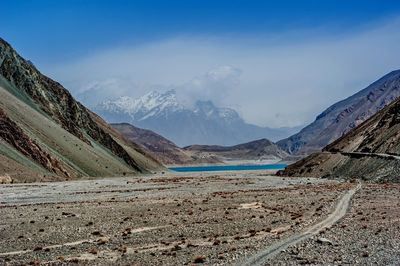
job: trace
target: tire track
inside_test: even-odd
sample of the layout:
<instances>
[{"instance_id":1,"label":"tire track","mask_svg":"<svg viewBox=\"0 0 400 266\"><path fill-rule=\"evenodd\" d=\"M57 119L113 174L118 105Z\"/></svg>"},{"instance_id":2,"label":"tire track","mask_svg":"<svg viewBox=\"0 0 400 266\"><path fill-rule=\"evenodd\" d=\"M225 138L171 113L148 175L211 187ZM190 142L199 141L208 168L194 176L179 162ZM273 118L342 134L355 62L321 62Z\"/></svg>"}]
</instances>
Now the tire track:
<instances>
[{"instance_id":1,"label":"tire track","mask_svg":"<svg viewBox=\"0 0 400 266\"><path fill-rule=\"evenodd\" d=\"M296 234L281 241L273 245L268 247L260 252L250 257L238 264L244 266L259 266L264 265L267 261L275 256L280 252L290 246L294 245L311 237L319 233L323 229L331 226L343 217L347 212L351 199L357 190L361 189L361 182L356 187L346 192L341 198L337 204L335 209L327 218L320 222L312 226L300 233Z\"/></svg>"}]
</instances>

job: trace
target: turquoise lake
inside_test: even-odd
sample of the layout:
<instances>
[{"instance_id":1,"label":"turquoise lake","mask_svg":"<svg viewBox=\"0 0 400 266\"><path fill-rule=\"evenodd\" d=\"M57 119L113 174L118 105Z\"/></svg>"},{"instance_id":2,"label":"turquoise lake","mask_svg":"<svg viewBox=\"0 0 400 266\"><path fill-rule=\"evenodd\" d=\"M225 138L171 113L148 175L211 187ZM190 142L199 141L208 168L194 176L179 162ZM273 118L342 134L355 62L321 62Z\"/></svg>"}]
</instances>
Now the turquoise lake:
<instances>
[{"instance_id":1,"label":"turquoise lake","mask_svg":"<svg viewBox=\"0 0 400 266\"><path fill-rule=\"evenodd\" d=\"M206 166L199 166L177 167L173 167L169 168L170 170L178 172L194 172L215 171L231 171L252 170L278 170L283 169L288 166L286 165L288 164L263 164L259 165L228 165Z\"/></svg>"}]
</instances>

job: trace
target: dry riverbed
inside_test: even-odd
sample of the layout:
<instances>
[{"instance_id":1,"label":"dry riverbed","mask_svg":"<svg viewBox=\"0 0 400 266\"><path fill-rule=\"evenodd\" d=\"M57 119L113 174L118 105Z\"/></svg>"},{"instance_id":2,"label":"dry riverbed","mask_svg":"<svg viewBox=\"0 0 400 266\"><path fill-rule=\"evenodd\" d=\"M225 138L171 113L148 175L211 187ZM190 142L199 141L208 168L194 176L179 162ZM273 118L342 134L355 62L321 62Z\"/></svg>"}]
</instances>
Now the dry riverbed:
<instances>
[{"instance_id":1,"label":"dry riverbed","mask_svg":"<svg viewBox=\"0 0 400 266\"><path fill-rule=\"evenodd\" d=\"M90 265L226 265L239 264L266 247L303 230L325 218L333 209L343 193L353 188L356 184L310 178L286 178L270 176L264 171L172 174L66 182L5 185L0 185L0 265L42 264L47 265L63 265L72 263ZM362 217L370 220L366 207L362 207L365 201L374 201L374 208L379 208L379 218L385 215L390 223L396 223L390 209L382 210L384 195L376 196L385 189L370 189L357 192L354 206L362 208L362 215L352 208L350 215L342 220L350 234L353 225L350 219L360 220L361 224L367 223ZM296 264L298 258L288 253L281 253L276 258L285 263L290 261ZM386 230L386 223L373 224L373 232L382 227L379 233L386 236L393 232ZM398 191L391 189L391 196L398 201ZM311 240L304 243L312 248L315 241ZM342 227L335 225L327 234ZM345 233L336 237L347 237ZM311 258L318 255L314 252ZM304 255L299 251L298 256Z\"/></svg>"},{"instance_id":2,"label":"dry riverbed","mask_svg":"<svg viewBox=\"0 0 400 266\"><path fill-rule=\"evenodd\" d=\"M400 184L364 184L362 189L357 192L353 198L353 203L346 216L328 230L323 231L318 235L306 241L289 248L270 261L271 265L297 265L301 264L326 265L400 265Z\"/></svg>"}]
</instances>

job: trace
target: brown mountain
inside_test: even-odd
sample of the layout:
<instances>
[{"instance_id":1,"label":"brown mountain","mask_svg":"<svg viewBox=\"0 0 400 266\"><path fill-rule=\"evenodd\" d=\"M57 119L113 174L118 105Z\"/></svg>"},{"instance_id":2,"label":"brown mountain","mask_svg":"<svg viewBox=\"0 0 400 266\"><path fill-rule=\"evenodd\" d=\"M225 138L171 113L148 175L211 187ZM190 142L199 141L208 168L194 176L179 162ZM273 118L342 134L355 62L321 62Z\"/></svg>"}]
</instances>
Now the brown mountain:
<instances>
[{"instance_id":1,"label":"brown mountain","mask_svg":"<svg viewBox=\"0 0 400 266\"><path fill-rule=\"evenodd\" d=\"M189 151L195 155L201 157L212 157L217 158L221 161L227 162L231 161L256 160L280 160L285 158L289 155L277 146L277 145L269 140L265 139L261 139L254 141L250 142L233 146L204 145L195 145L184 147L185 151Z\"/></svg>"},{"instance_id":2,"label":"brown mountain","mask_svg":"<svg viewBox=\"0 0 400 266\"><path fill-rule=\"evenodd\" d=\"M400 70L396 70L386 75L366 88L342 101L331 106L319 115L317 117L315 121L303 129L298 133L286 139L279 141L278 144L281 148L291 154L306 155L315 151L319 151L324 147L330 143L341 137L356 127L397 98L400 94Z\"/></svg>"},{"instance_id":3,"label":"brown mountain","mask_svg":"<svg viewBox=\"0 0 400 266\"><path fill-rule=\"evenodd\" d=\"M191 154L191 153L184 150L171 141L156 133L150 130L144 129L139 128L127 123L121 123L119 124L111 124L113 128L120 132L125 138L139 144L147 151L160 161L167 165L179 165L192 164L213 163L217 163L221 162L211 157L204 158L197 156Z\"/></svg>"},{"instance_id":4,"label":"brown mountain","mask_svg":"<svg viewBox=\"0 0 400 266\"><path fill-rule=\"evenodd\" d=\"M71 95L62 85L40 73L32 63L24 59L6 42L0 38L0 121L1 125L0 140L0 175L7 174L17 181L51 180L87 176L113 176L127 174L145 173L162 167L158 161L150 156L138 146L122 138L115 132L111 132L106 123L74 99Z\"/></svg>"},{"instance_id":5,"label":"brown mountain","mask_svg":"<svg viewBox=\"0 0 400 266\"><path fill-rule=\"evenodd\" d=\"M400 98L399 98L344 136L324 148L322 152L315 153L300 161L291 165L285 170L279 173L280 175L299 176L326 176L350 178L358 178L376 181L389 181L400 182Z\"/></svg>"}]
</instances>

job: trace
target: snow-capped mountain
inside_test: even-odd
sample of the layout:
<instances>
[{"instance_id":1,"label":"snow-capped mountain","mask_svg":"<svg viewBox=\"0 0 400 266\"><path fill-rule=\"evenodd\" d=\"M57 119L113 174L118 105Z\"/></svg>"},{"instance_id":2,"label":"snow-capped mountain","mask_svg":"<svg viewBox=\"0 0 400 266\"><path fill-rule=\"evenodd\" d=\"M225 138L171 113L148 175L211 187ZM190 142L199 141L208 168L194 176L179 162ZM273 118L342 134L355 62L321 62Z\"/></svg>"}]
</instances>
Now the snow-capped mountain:
<instances>
[{"instance_id":1,"label":"snow-capped mountain","mask_svg":"<svg viewBox=\"0 0 400 266\"><path fill-rule=\"evenodd\" d=\"M171 112L177 112L186 108L176 100L176 94L174 90L171 90L164 93L160 93L156 91L152 91L137 99L132 98L127 96L120 97L115 100L109 100L102 103L98 105L95 109L101 110L103 112L108 112L114 114L123 114L128 115L135 121L144 120L153 116L161 116L164 114Z\"/></svg>"},{"instance_id":2,"label":"snow-capped mountain","mask_svg":"<svg viewBox=\"0 0 400 266\"><path fill-rule=\"evenodd\" d=\"M178 100L174 89L163 93L152 91L137 99L125 96L112 100L105 101L94 108L94 111L111 123L118 123L127 122L139 127L152 130L171 140L181 146L185 146L195 144L207 144L232 145L249 141L261 138L268 138L274 141L288 136L297 129L290 128L270 129L248 124L242 119L236 111L230 108L221 108L217 107L210 101L197 101L192 108L187 107Z\"/></svg>"}]
</instances>

